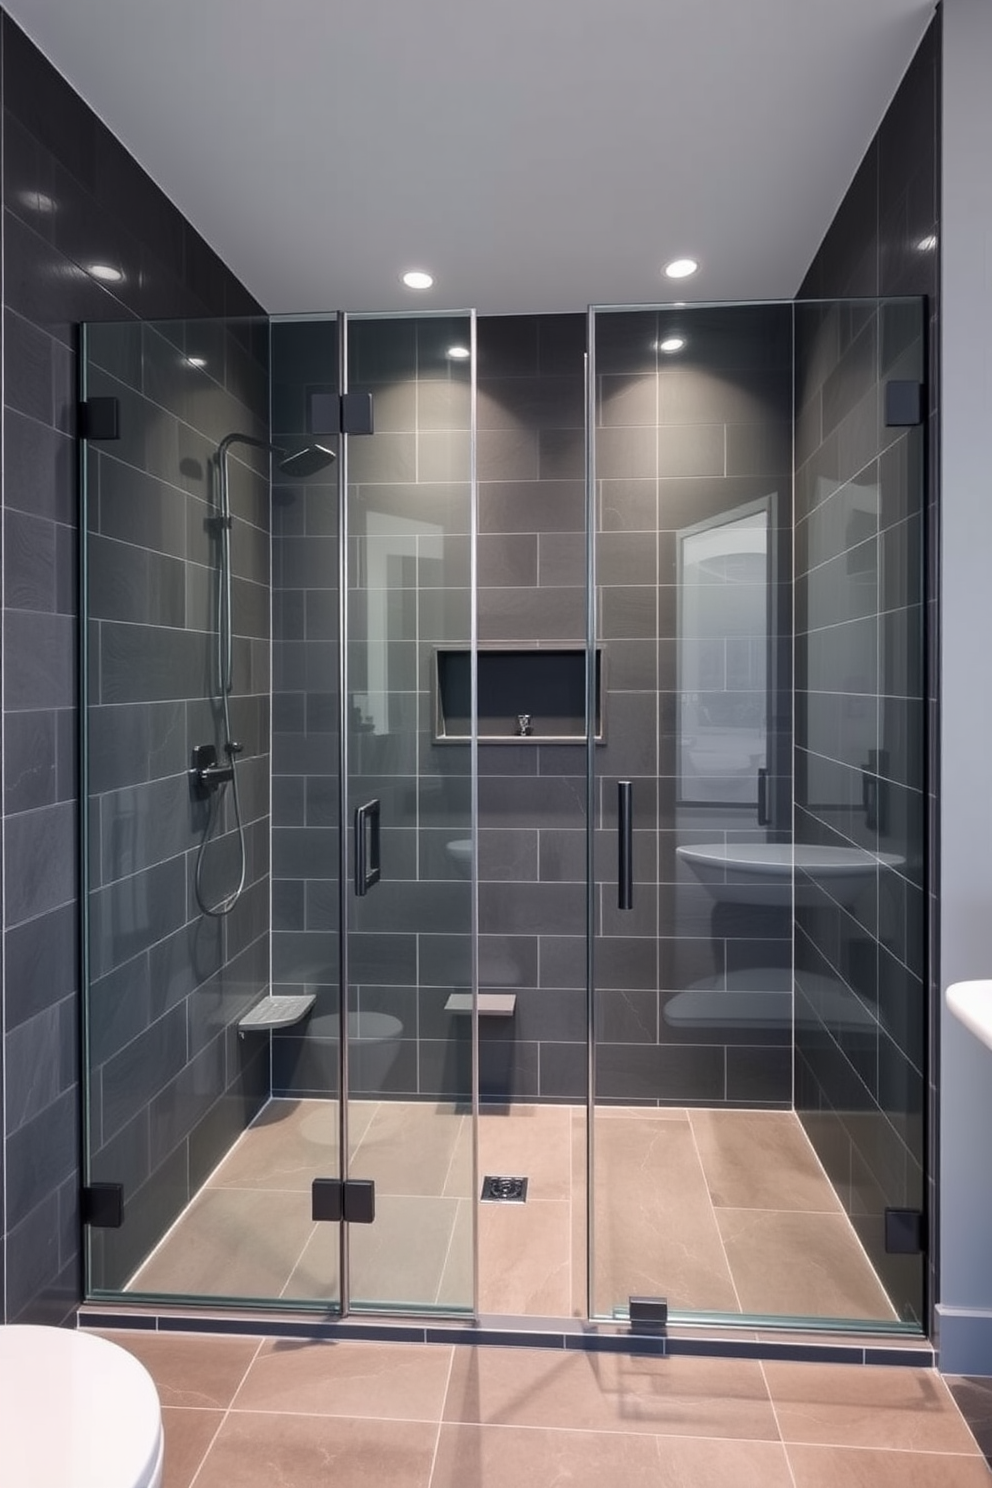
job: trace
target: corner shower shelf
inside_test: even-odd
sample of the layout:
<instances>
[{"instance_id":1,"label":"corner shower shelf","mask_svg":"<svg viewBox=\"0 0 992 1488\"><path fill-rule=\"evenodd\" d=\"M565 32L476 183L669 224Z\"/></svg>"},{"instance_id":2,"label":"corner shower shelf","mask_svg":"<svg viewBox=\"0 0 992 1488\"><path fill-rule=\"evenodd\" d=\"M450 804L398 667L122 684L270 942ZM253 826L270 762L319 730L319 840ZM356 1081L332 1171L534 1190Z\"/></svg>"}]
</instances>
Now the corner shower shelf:
<instances>
[{"instance_id":1,"label":"corner shower shelf","mask_svg":"<svg viewBox=\"0 0 992 1488\"><path fill-rule=\"evenodd\" d=\"M239 1032L266 1030L289 1026L302 1020L312 1008L316 999L314 993L309 994L269 995L262 998L238 1021Z\"/></svg>"},{"instance_id":2,"label":"corner shower shelf","mask_svg":"<svg viewBox=\"0 0 992 1488\"><path fill-rule=\"evenodd\" d=\"M489 1016L512 1017L515 1011L516 994L507 992L481 991L478 997L478 1010L480 1016ZM451 993L445 1002L445 1011L455 1013L472 1013L472 993L467 991Z\"/></svg>"}]
</instances>

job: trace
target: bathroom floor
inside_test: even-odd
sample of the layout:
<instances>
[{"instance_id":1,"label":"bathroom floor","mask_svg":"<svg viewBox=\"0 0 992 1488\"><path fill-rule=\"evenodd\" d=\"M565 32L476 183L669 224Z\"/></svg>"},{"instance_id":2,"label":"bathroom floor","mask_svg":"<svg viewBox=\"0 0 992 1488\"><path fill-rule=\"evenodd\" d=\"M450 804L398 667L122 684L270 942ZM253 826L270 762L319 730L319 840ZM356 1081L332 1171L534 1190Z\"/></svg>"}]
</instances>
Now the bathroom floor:
<instances>
[{"instance_id":1,"label":"bathroom floor","mask_svg":"<svg viewBox=\"0 0 992 1488\"><path fill-rule=\"evenodd\" d=\"M539 1349L355 1342L327 1343L121 1332L106 1334L141 1359L156 1380L163 1406L166 1488L379 1488L510 1488L567 1483L572 1488L709 1488L730 1483L736 1488L991 1488L992 1476L944 1381L935 1372L909 1367L849 1366L676 1357L657 1359Z\"/></svg>"},{"instance_id":2,"label":"bathroom floor","mask_svg":"<svg viewBox=\"0 0 992 1488\"><path fill-rule=\"evenodd\" d=\"M664 1295L677 1310L891 1320L894 1313L795 1116L788 1112L608 1107L595 1116L594 1313L608 1317L632 1295ZM338 1297L338 1226L312 1223L309 1190L314 1176L333 1176L337 1136L336 1102L273 1100L235 1146L129 1285L132 1292L246 1299L280 1298L331 1305ZM352 1301L387 1308L472 1310L472 1194L471 1118L456 1107L424 1103L354 1101L348 1117L352 1175L376 1181L376 1223L349 1226ZM479 1203L480 1313L547 1317L586 1316L586 1108L536 1105L488 1111L479 1118L480 1175L527 1176L527 1202Z\"/></svg>"}]
</instances>

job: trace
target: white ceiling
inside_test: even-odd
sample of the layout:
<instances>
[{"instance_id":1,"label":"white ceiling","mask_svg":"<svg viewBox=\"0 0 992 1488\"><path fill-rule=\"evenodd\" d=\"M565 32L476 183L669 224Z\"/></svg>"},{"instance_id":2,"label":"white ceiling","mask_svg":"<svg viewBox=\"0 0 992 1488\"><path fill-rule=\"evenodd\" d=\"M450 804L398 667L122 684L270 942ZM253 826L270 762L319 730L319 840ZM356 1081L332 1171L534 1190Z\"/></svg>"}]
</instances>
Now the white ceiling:
<instances>
[{"instance_id":1,"label":"white ceiling","mask_svg":"<svg viewBox=\"0 0 992 1488\"><path fill-rule=\"evenodd\" d=\"M933 0L500 0L484 6L479 0L3 0L10 12L270 312L476 307L483 313L558 312L601 303L792 296L933 13ZM676 288L659 274L664 261L687 252L701 260L700 274ZM417 296L398 283L402 270L424 266L436 274L435 288Z\"/></svg>"}]
</instances>

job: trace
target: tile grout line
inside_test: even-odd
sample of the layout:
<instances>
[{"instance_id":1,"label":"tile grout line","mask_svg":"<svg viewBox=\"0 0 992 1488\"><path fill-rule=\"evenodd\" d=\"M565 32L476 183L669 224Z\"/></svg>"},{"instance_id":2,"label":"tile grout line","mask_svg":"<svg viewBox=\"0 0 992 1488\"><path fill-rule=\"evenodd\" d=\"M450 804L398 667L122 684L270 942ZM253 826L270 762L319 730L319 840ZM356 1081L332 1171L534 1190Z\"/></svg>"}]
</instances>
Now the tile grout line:
<instances>
[{"instance_id":1,"label":"tile grout line","mask_svg":"<svg viewBox=\"0 0 992 1488\"><path fill-rule=\"evenodd\" d=\"M450 1351L448 1370L441 1402L433 1452L425 1488L430 1488L433 1481L438 1457L442 1427L444 1423L448 1394L451 1384L455 1355L455 1350L453 1346Z\"/></svg>"},{"instance_id":2,"label":"tile grout line","mask_svg":"<svg viewBox=\"0 0 992 1488\"><path fill-rule=\"evenodd\" d=\"M219 1435L227 1421L233 1407L233 1403L243 1386L252 1367L256 1361L266 1339L259 1338L254 1352L248 1362L241 1379L233 1392L227 1408L223 1410L222 1418L208 1444L192 1477L190 1478L188 1488L195 1488L196 1483L217 1440Z\"/></svg>"},{"instance_id":3,"label":"tile grout line","mask_svg":"<svg viewBox=\"0 0 992 1488\"><path fill-rule=\"evenodd\" d=\"M782 1429L777 1406L767 1375L764 1360L759 1359L758 1361L779 1439L788 1472L794 1488L798 1488L792 1462Z\"/></svg>"}]
</instances>

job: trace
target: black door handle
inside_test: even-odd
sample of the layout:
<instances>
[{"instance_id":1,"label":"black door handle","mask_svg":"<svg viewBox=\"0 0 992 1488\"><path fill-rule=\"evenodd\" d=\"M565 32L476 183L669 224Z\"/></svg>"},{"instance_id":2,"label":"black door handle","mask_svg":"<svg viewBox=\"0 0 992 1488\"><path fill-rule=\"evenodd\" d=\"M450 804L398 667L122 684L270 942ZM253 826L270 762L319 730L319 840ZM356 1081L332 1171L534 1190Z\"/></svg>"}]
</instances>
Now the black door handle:
<instances>
[{"instance_id":1,"label":"black door handle","mask_svg":"<svg viewBox=\"0 0 992 1488\"><path fill-rule=\"evenodd\" d=\"M380 852L380 802L377 798L356 809L354 827L355 853L354 876L356 896L364 896L373 885L379 882L381 875Z\"/></svg>"},{"instance_id":2,"label":"black door handle","mask_svg":"<svg viewBox=\"0 0 992 1488\"><path fill-rule=\"evenodd\" d=\"M632 826L632 783L628 781L618 781L618 909L623 910L631 910L633 906L633 849Z\"/></svg>"}]
</instances>

